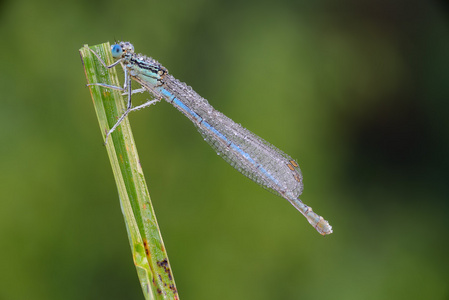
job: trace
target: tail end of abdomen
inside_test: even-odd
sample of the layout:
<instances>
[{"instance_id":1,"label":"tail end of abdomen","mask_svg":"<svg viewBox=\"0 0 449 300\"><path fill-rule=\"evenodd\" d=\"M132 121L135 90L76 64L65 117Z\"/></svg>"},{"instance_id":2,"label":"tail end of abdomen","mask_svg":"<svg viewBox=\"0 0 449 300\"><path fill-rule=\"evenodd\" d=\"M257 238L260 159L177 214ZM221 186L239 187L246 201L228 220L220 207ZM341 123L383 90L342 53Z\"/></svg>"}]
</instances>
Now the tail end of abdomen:
<instances>
[{"instance_id":1,"label":"tail end of abdomen","mask_svg":"<svg viewBox=\"0 0 449 300\"><path fill-rule=\"evenodd\" d=\"M312 208L306 205L299 199L288 199L293 206L297 209L305 216L308 221L320 234L324 236L332 233L333 232L332 227L325 219L314 212L313 212Z\"/></svg>"}]
</instances>

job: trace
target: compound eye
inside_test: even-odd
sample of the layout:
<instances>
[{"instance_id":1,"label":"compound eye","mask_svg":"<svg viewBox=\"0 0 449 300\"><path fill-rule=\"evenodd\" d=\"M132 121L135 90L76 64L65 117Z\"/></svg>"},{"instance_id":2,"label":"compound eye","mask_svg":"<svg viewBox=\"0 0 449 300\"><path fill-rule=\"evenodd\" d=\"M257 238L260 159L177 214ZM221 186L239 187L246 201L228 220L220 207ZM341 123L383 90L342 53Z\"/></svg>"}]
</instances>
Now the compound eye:
<instances>
[{"instance_id":1,"label":"compound eye","mask_svg":"<svg viewBox=\"0 0 449 300\"><path fill-rule=\"evenodd\" d=\"M111 47L112 56L115 58L118 58L122 56L123 52L123 51L122 47L118 44L116 44L112 46Z\"/></svg>"}]
</instances>

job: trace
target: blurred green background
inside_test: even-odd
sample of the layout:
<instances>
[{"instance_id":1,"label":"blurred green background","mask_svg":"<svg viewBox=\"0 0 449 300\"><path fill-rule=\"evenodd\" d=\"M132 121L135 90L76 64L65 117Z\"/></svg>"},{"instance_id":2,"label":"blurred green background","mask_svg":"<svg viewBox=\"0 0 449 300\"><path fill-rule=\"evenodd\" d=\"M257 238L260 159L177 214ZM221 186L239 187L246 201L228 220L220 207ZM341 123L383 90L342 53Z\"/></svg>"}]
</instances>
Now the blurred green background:
<instances>
[{"instance_id":1,"label":"blurred green background","mask_svg":"<svg viewBox=\"0 0 449 300\"><path fill-rule=\"evenodd\" d=\"M238 173L215 154L185 117L165 102L129 116L181 299L449 299L448 219L449 45L449 7L442 1L268 1L104 1L4 0L0 2L0 30L2 41L0 67L0 196L0 299L143 299L132 260L113 176L102 140L78 52L84 43L93 45L116 39L134 42L135 50L158 59L174 76L190 85L216 108L297 159L303 172L305 188L302 199L333 224L334 233L323 239L288 202L269 193ZM136 95L134 103L145 102L149 95Z\"/></svg>"}]
</instances>

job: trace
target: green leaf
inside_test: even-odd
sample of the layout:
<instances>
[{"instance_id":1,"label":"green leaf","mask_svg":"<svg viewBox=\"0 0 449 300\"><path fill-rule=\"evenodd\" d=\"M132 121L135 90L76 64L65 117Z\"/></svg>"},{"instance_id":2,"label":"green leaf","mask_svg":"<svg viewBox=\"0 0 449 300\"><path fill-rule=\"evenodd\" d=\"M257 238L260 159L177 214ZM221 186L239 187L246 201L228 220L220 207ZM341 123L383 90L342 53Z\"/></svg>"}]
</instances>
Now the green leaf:
<instances>
[{"instance_id":1,"label":"green leaf","mask_svg":"<svg viewBox=\"0 0 449 300\"><path fill-rule=\"evenodd\" d=\"M133 258L144 295L146 299L179 299L176 287L169 262L151 202L143 172L140 165L136 147L128 120L126 117L118 128L113 132L105 146L110 160L116 183L127 230ZM116 122L118 118L125 110L125 102L120 91L93 85L89 86L103 139L108 131ZM89 49L86 44L80 51L88 84L101 83L116 86L120 86L115 68L107 69ZM109 65L114 62L111 54L109 42L91 48Z\"/></svg>"}]
</instances>

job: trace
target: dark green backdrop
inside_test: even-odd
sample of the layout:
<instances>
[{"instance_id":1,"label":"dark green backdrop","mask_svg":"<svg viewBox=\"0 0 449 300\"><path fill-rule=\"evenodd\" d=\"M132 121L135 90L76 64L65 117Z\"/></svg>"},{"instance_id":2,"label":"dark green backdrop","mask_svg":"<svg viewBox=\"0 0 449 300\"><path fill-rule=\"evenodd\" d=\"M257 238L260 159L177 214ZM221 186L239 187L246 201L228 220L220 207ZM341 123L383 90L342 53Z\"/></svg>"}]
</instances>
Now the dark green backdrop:
<instances>
[{"instance_id":1,"label":"dark green backdrop","mask_svg":"<svg viewBox=\"0 0 449 300\"><path fill-rule=\"evenodd\" d=\"M132 260L114 181L86 83L78 51L86 42L91 45L121 39L133 42L137 51L156 58L175 76L190 85L216 108L296 158L303 171L305 188L302 199L332 223L335 233L323 239L288 202L265 191L235 171L213 152L186 118L165 102L129 116L181 299L449 299L448 221L449 37L448 7L437 1L325 1L204 1L58 1L4 0L0 2L0 299L143 299ZM149 95L137 95L134 103L144 102Z\"/></svg>"}]
</instances>

